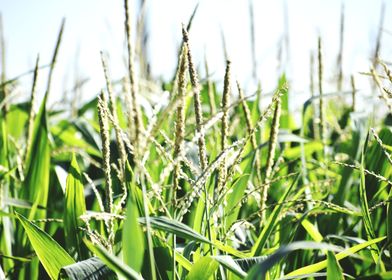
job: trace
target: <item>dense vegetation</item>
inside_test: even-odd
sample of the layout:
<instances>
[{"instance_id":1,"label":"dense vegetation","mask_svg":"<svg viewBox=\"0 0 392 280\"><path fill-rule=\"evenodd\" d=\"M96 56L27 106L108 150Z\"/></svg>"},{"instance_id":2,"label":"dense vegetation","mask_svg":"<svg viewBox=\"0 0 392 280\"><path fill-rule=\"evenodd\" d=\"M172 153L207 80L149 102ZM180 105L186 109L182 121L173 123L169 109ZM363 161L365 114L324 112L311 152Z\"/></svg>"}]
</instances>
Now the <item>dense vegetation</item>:
<instances>
[{"instance_id":1,"label":"dense vegetation","mask_svg":"<svg viewBox=\"0 0 392 280\"><path fill-rule=\"evenodd\" d=\"M391 199L392 143L390 92L392 77L387 65L377 58L368 74L374 78L374 95L379 95L389 111L387 116L363 114L356 109L357 92L354 85L349 92L323 93L322 43L320 38L313 83L319 86L302 106L301 125L296 123L289 109L290 85L282 74L274 93L267 94L259 90L254 94L245 93L231 77L231 65L228 60L222 90L207 78L200 83L192 55L190 24L183 28L183 42L180 49L177 72L172 82L161 84L150 79L147 85L139 82L145 72L135 70L133 50L127 5L125 1L128 60L129 71L121 82L113 82L109 70L110 61L102 53L102 63L107 85L100 95L71 112L47 108L46 104L50 93L50 83L59 51L64 24L61 28L50 68L46 93L36 114L34 104L38 102L35 87L41 67L39 59L33 72L31 99L24 103L7 102L19 80L2 77L1 88L0 145L0 278L19 279L110 279L119 277L129 279L286 279L323 277L329 279L392 279L391 265L392 217ZM162 91L170 91L169 102L160 102ZM142 104L141 99L149 101L150 110ZM62 175L67 170L66 181Z\"/></svg>"}]
</instances>

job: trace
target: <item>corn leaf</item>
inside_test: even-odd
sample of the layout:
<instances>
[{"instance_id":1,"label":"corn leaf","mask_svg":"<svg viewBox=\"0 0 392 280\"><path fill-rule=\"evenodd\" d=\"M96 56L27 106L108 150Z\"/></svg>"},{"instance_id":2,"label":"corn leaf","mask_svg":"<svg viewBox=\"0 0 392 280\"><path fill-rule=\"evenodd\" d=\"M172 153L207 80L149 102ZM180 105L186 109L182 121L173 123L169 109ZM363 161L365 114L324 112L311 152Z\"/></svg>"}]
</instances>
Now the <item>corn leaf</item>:
<instances>
[{"instance_id":1,"label":"corn leaf","mask_svg":"<svg viewBox=\"0 0 392 280\"><path fill-rule=\"evenodd\" d=\"M373 274L357 278L359 280L391 280L392 278L392 271L387 271L389 272L383 272L375 274Z\"/></svg>"},{"instance_id":2,"label":"corn leaf","mask_svg":"<svg viewBox=\"0 0 392 280\"><path fill-rule=\"evenodd\" d=\"M130 166L127 162L125 171L126 181L128 185L129 197L127 205L126 214L126 219L123 226L123 232L122 236L123 246L123 258L124 262L136 271L141 272L142 267L144 258L145 244L145 240L143 231L139 223L138 224L138 219L141 215L140 208L141 206L137 199L136 187L133 181L132 171Z\"/></svg>"},{"instance_id":3,"label":"corn leaf","mask_svg":"<svg viewBox=\"0 0 392 280\"><path fill-rule=\"evenodd\" d=\"M95 245L93 244L89 241L85 239L84 240L84 241L89 250L93 252L98 257L111 269L126 279L129 279L142 280L143 278L140 274L125 264L119 259L115 256L111 254L105 249L99 245Z\"/></svg>"},{"instance_id":4,"label":"corn leaf","mask_svg":"<svg viewBox=\"0 0 392 280\"><path fill-rule=\"evenodd\" d=\"M177 252L175 254L175 258L178 263L185 269L188 271L190 271L192 269L192 265L193 265L190 261L181 254Z\"/></svg>"},{"instance_id":5,"label":"corn leaf","mask_svg":"<svg viewBox=\"0 0 392 280\"><path fill-rule=\"evenodd\" d=\"M227 195L227 199L226 212L229 213L226 220L227 227L230 227L236 220L240 211L240 207L238 207L238 203L240 202L243 197L248 184L249 179L252 173L254 158L255 158L255 154L253 151L252 155L245 160L240 165L244 167L243 174L238 177L230 187L232 191Z\"/></svg>"},{"instance_id":6,"label":"corn leaf","mask_svg":"<svg viewBox=\"0 0 392 280\"><path fill-rule=\"evenodd\" d=\"M298 179L298 175L297 177L294 181L285 192L282 196L277 205L269 216L269 217L263 229L255 243L252 248L251 255L253 256L259 256L264 247L273 229L277 223L276 222L283 208L284 204L284 202L290 193L293 187L296 183Z\"/></svg>"},{"instance_id":7,"label":"corn leaf","mask_svg":"<svg viewBox=\"0 0 392 280\"><path fill-rule=\"evenodd\" d=\"M12 226L10 218L11 215L9 207L6 206L6 202L9 198L9 178L8 173L10 172L6 172L0 175L0 204L4 204L1 208L0 215L0 249L4 254L11 255L12 253ZM8 141L7 137L8 133L3 114L0 113L0 165L5 168L9 168L8 160L7 156L8 154ZM13 261L10 259L5 259L3 263L6 270L10 269L13 265Z\"/></svg>"},{"instance_id":8,"label":"corn leaf","mask_svg":"<svg viewBox=\"0 0 392 280\"><path fill-rule=\"evenodd\" d=\"M59 279L65 279L76 280L80 279L91 280L95 279L106 280L113 280L117 279L116 274L111 270L97 257L93 257L83 261L63 267L60 271Z\"/></svg>"},{"instance_id":9,"label":"corn leaf","mask_svg":"<svg viewBox=\"0 0 392 280\"><path fill-rule=\"evenodd\" d=\"M79 217L86 212L86 208L84 196L84 193L81 175L76 159L75 155L73 154L66 182L65 200L64 222L66 242L67 246L71 252L75 250L78 254L78 258L82 259L86 258L86 250L83 250L84 246L82 240L82 235L79 229L83 224Z\"/></svg>"},{"instance_id":10,"label":"corn leaf","mask_svg":"<svg viewBox=\"0 0 392 280\"><path fill-rule=\"evenodd\" d=\"M200 258L192 267L186 279L189 280L199 280L208 279L214 275L219 266L219 263L215 260L209 256L205 256L205 257Z\"/></svg>"},{"instance_id":11,"label":"corn leaf","mask_svg":"<svg viewBox=\"0 0 392 280\"><path fill-rule=\"evenodd\" d=\"M343 275L342 270L335 256L332 252L328 251L327 256L327 280L344 280L344 276Z\"/></svg>"},{"instance_id":12,"label":"corn leaf","mask_svg":"<svg viewBox=\"0 0 392 280\"><path fill-rule=\"evenodd\" d=\"M249 260L245 258L243 259L234 259L230 256L226 255L220 255L219 256L215 256L211 257L213 258L226 268L241 278L243 278L247 276L247 274L242 268L239 264L239 263L248 261Z\"/></svg>"},{"instance_id":13,"label":"corn leaf","mask_svg":"<svg viewBox=\"0 0 392 280\"><path fill-rule=\"evenodd\" d=\"M21 191L21 198L34 203L34 204L46 207L49 191L50 160L50 151L46 113L46 96L45 96L37 116L34 122L34 127L31 146L27 147L26 168L27 171L23 187ZM37 215L35 215L36 208L30 211L29 218L45 218L46 214L45 210L38 210ZM35 156L39 154L39 157Z\"/></svg>"},{"instance_id":14,"label":"corn leaf","mask_svg":"<svg viewBox=\"0 0 392 280\"><path fill-rule=\"evenodd\" d=\"M377 243L385 239L385 237L380 237L354 246L343 251L335 255L335 256L337 260L338 261L347 257L367 247ZM327 266L327 261L325 260L315 264L309 265L296 270L289 273L287 276L295 276L303 274L307 274L314 273L326 268Z\"/></svg>"},{"instance_id":15,"label":"corn leaf","mask_svg":"<svg viewBox=\"0 0 392 280\"><path fill-rule=\"evenodd\" d=\"M207 238L191 229L191 228L184 224L172 219L170 219L164 216L158 217L150 217L151 227L157 229L163 230L166 232L171 233L183 238L200 242L210 244L210 242ZM145 219L146 218L142 217L138 220L141 224L145 225Z\"/></svg>"},{"instance_id":16,"label":"corn leaf","mask_svg":"<svg viewBox=\"0 0 392 280\"><path fill-rule=\"evenodd\" d=\"M31 244L41 263L52 280L57 278L62 267L75 263L73 259L54 239L41 229L20 214L16 213L17 216L24 229Z\"/></svg>"},{"instance_id":17,"label":"corn leaf","mask_svg":"<svg viewBox=\"0 0 392 280\"><path fill-rule=\"evenodd\" d=\"M321 242L323 239L323 237L319 231L316 226L309 222L309 220L305 219L304 218L301 222L301 224L305 229L313 240L317 242Z\"/></svg>"},{"instance_id":18,"label":"corn leaf","mask_svg":"<svg viewBox=\"0 0 392 280\"><path fill-rule=\"evenodd\" d=\"M195 231L186 225L175 220L168 218L164 216L158 217L150 217L151 228L162 230L168 233L171 233L188 240L191 240L203 243L210 244L221 250L225 252L241 258L247 257L247 254L245 254L228 245L225 244L217 240L210 242L207 238L200 234ZM144 217L139 218L139 222L144 225L147 223Z\"/></svg>"},{"instance_id":19,"label":"corn leaf","mask_svg":"<svg viewBox=\"0 0 392 280\"><path fill-rule=\"evenodd\" d=\"M365 157L369 135L367 134L362 151L361 155L360 174L359 194L359 198L361 209L363 222L368 240L374 239L376 235L373 226L370 215L367 198L366 188L365 171L364 173L365 167ZM377 245L373 243L372 248L375 250L371 250L371 254L375 263L378 263L379 259L379 249ZM383 266L383 262L379 262L383 270L385 270Z\"/></svg>"},{"instance_id":20,"label":"corn leaf","mask_svg":"<svg viewBox=\"0 0 392 280\"><path fill-rule=\"evenodd\" d=\"M359 200L361 203L361 207L363 220L367 234L369 239L374 239L375 235L373 227L370 216L366 192L365 178L365 174L364 169L365 169L364 162L364 156L366 152L366 148L368 139L368 135L365 142L362 152L360 170L360 176L361 176L359 188Z\"/></svg>"},{"instance_id":21,"label":"corn leaf","mask_svg":"<svg viewBox=\"0 0 392 280\"><path fill-rule=\"evenodd\" d=\"M312 250L316 249L323 250L340 250L335 246L324 243L311 242L305 241L301 241L297 242L294 242L287 245L281 247L275 252L269 256L263 261L253 266L247 275L246 280L262 280L267 279L266 273L277 263L284 257L288 254L294 251L299 250ZM312 273L310 272L303 272L306 273Z\"/></svg>"}]
</instances>

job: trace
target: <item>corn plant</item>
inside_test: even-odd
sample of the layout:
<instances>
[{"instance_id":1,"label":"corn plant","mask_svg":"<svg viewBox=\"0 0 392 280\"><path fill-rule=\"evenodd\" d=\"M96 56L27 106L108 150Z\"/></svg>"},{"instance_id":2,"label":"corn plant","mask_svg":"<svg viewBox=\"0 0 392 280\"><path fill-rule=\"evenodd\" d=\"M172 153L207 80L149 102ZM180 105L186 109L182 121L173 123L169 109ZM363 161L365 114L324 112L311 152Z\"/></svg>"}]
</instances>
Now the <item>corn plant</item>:
<instances>
[{"instance_id":1,"label":"corn plant","mask_svg":"<svg viewBox=\"0 0 392 280\"><path fill-rule=\"evenodd\" d=\"M124 0L127 47L127 71L121 81L114 81L110 75L110 61L104 51L101 55L105 86L99 94L72 112L49 107L51 80L61 48L61 42L65 21L61 25L52 60L48 66L42 66L38 57L32 77L31 99L27 102L13 102L11 97L20 78L8 79L2 74L0 92L0 279L19 279L294 279L322 277L328 279L390 279L392 275L391 251L392 237L391 178L392 172L392 143L390 90L392 78L388 65L378 57L367 74L372 77L376 92L389 114L374 117L358 113L356 104L360 99L352 76L347 102L337 102L348 94L341 91L343 77L341 53L339 59L338 93L323 93L323 84L327 82L323 59L322 40L318 38L318 68L314 74L314 59L312 54L312 94L302 106L299 124L288 106L294 95L284 73L277 81L275 91L267 94L259 89L255 95L245 91L232 75L233 64L227 61L223 88L209 78L201 80L193 54L191 25L196 9L187 25L177 28L183 37L178 56L178 67L173 79L167 82L153 80L137 69L135 49L128 3ZM36 84L44 67L49 67L46 90L37 111L38 98ZM158 102L164 91L170 92L168 103ZM318 93L315 88L313 78L318 76ZM156 87L146 87L142 80Z\"/></svg>"}]
</instances>

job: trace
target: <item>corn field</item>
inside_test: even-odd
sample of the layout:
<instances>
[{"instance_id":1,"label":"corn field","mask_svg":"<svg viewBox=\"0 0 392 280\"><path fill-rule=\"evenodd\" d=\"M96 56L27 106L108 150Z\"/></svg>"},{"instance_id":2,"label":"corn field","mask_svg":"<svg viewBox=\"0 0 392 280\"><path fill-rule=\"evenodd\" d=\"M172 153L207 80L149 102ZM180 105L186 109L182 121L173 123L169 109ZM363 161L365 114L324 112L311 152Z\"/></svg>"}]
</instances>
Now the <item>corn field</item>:
<instances>
[{"instance_id":1,"label":"corn field","mask_svg":"<svg viewBox=\"0 0 392 280\"><path fill-rule=\"evenodd\" d=\"M208 77L208 60L205 64L207 77L200 77L193 54L191 25L194 13L187 24L178 27L178 33L182 32L182 42L178 54L177 69L171 81L159 81L146 78L141 58L136 59L137 39L133 37L128 1L124 0L127 70L119 82L112 79L108 54L101 52L102 71L106 85L93 99L71 110L59 110L46 105L51 96L51 80L61 48L62 35L67 26L63 20L50 64L44 65L37 56L35 69L24 75L31 75L31 91L24 94L31 97L25 102L11 102L20 77L10 79L2 74L0 89L0 279L301 279L392 279L392 188L392 124L391 120L392 76L389 63L376 54L361 79L372 79L372 94L386 113L367 114L358 110L357 105L363 97L356 88L353 76L350 89L342 89L344 73L340 73L336 80L338 92L326 93L322 87L328 82L323 65L323 37L314 38L318 45L312 60L311 94L301 106L299 123L288 105L294 97L289 82L283 73L276 82L276 90L268 94L260 88L255 92L247 92L232 74L233 63L227 58L223 87ZM39 93L36 89L38 78L47 81L46 92ZM153 109L148 114L141 100L147 100ZM49 68L48 77L40 75L44 68ZM163 92L168 92L168 102L163 102Z\"/></svg>"}]
</instances>

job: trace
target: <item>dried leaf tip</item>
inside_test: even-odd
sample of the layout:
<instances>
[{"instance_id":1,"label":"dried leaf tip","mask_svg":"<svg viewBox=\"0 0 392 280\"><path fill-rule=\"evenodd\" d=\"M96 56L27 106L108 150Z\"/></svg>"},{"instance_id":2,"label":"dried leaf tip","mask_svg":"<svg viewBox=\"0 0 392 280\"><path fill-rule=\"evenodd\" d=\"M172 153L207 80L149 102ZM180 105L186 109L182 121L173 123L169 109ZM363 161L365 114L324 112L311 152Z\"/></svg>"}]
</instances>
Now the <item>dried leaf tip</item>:
<instances>
[{"instance_id":1,"label":"dried leaf tip","mask_svg":"<svg viewBox=\"0 0 392 280\"><path fill-rule=\"evenodd\" d=\"M184 23L182 23L182 30L183 42L187 44L189 41L189 35Z\"/></svg>"}]
</instances>

